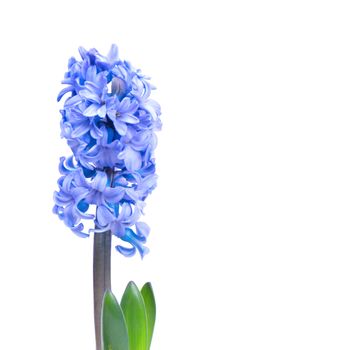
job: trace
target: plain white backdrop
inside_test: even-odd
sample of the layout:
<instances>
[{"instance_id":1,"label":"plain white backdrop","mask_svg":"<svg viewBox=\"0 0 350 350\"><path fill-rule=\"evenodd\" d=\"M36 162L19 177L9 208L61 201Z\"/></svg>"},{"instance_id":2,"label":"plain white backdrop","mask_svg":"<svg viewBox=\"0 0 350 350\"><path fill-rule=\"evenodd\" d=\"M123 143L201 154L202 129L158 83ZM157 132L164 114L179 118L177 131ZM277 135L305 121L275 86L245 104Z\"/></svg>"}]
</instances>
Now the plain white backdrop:
<instances>
[{"instance_id":1,"label":"plain white backdrop","mask_svg":"<svg viewBox=\"0 0 350 350\"><path fill-rule=\"evenodd\" d=\"M148 200L145 219L152 229L148 245L152 252L142 261L137 257L126 259L114 252L112 263L113 290L119 299L129 279L140 285L147 281L153 282L158 305L158 316L152 350L226 349L231 350L296 350L349 350L350 306L350 164L350 9L348 1L159 1L81 1L32 1L2 2L0 6L1 178L0 270L0 349L94 350L94 337L92 296L92 239L78 239L51 213L53 192L56 188L58 158L70 152L59 134L59 105L56 100L68 58L75 55L80 45L106 53L113 42L119 46L120 55L151 77L158 89L153 96L162 106L164 125L156 155L158 164L159 186Z\"/></svg>"}]
</instances>

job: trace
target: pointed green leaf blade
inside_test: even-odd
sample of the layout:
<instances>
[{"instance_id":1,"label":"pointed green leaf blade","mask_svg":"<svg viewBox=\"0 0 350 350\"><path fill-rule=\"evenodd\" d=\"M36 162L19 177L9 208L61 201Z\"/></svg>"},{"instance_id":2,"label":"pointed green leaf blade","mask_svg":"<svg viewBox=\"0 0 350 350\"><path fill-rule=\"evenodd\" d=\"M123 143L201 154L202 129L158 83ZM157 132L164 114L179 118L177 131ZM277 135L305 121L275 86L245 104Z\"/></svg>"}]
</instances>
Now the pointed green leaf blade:
<instances>
[{"instance_id":1,"label":"pointed green leaf blade","mask_svg":"<svg viewBox=\"0 0 350 350\"><path fill-rule=\"evenodd\" d=\"M135 283L131 281L128 285L125 291L121 301L121 307L123 311L125 318L127 326L129 338L129 342L130 350L148 350L148 339L147 318L145 306L143 298L138 288Z\"/></svg>"},{"instance_id":2,"label":"pointed green leaf blade","mask_svg":"<svg viewBox=\"0 0 350 350\"><path fill-rule=\"evenodd\" d=\"M156 315L156 306L155 299L152 286L150 282L148 282L142 287L141 292L141 294L143 297L145 305L147 317L148 325L148 349L150 349L153 333L155 323Z\"/></svg>"},{"instance_id":3,"label":"pointed green leaf blade","mask_svg":"<svg viewBox=\"0 0 350 350\"><path fill-rule=\"evenodd\" d=\"M111 291L107 290L105 293L102 306L102 313L101 317L102 329L102 336L103 350L129 350L129 343L126 322L122 310L115 297Z\"/></svg>"}]
</instances>

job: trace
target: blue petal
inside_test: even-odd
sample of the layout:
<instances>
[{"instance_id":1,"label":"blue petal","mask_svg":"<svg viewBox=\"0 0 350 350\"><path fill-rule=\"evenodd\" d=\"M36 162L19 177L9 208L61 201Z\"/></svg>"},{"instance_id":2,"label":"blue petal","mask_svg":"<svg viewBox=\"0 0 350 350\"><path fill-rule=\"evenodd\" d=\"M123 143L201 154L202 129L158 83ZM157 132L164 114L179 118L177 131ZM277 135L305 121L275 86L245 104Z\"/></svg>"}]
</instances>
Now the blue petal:
<instances>
[{"instance_id":1,"label":"blue petal","mask_svg":"<svg viewBox=\"0 0 350 350\"><path fill-rule=\"evenodd\" d=\"M121 102L119 107L118 110L121 114L126 113L131 113L131 114L137 111L138 107L138 104L136 100L132 100L128 97L125 97Z\"/></svg>"},{"instance_id":2,"label":"blue petal","mask_svg":"<svg viewBox=\"0 0 350 350\"><path fill-rule=\"evenodd\" d=\"M117 218L119 214L119 204L116 204L116 202L113 206L114 213Z\"/></svg>"},{"instance_id":3,"label":"blue petal","mask_svg":"<svg viewBox=\"0 0 350 350\"><path fill-rule=\"evenodd\" d=\"M77 207L80 211L84 213L88 210L89 206L89 205L86 201L82 200L78 203Z\"/></svg>"},{"instance_id":4,"label":"blue petal","mask_svg":"<svg viewBox=\"0 0 350 350\"><path fill-rule=\"evenodd\" d=\"M123 96L126 91L126 82L118 77L114 77L112 80L111 86L111 90L112 94L116 94L119 97Z\"/></svg>"},{"instance_id":5,"label":"blue petal","mask_svg":"<svg viewBox=\"0 0 350 350\"><path fill-rule=\"evenodd\" d=\"M95 123L94 121L91 125L91 129L90 132L92 137L97 140L98 139L102 138L103 137L103 133L98 127Z\"/></svg>"},{"instance_id":6,"label":"blue petal","mask_svg":"<svg viewBox=\"0 0 350 350\"><path fill-rule=\"evenodd\" d=\"M119 154L119 158L124 160L125 165L127 169L128 170L132 172L136 171L140 169L142 164L142 160L141 156L139 152L133 150L130 146L126 146L126 148Z\"/></svg>"},{"instance_id":7,"label":"blue petal","mask_svg":"<svg viewBox=\"0 0 350 350\"><path fill-rule=\"evenodd\" d=\"M76 187L72 189L71 188L70 194L75 201L78 202L83 199L89 194L89 190L87 188L81 187Z\"/></svg>"},{"instance_id":8,"label":"blue petal","mask_svg":"<svg viewBox=\"0 0 350 350\"><path fill-rule=\"evenodd\" d=\"M60 157L59 168L59 172L62 174L66 174L70 172L67 168L66 169L65 162L66 158L64 157Z\"/></svg>"},{"instance_id":9,"label":"blue petal","mask_svg":"<svg viewBox=\"0 0 350 350\"><path fill-rule=\"evenodd\" d=\"M63 210L63 219L65 223L68 227L72 227L76 225L79 221L79 219L77 215L75 214L73 205L72 204L68 204Z\"/></svg>"},{"instance_id":10,"label":"blue petal","mask_svg":"<svg viewBox=\"0 0 350 350\"><path fill-rule=\"evenodd\" d=\"M122 136L126 135L127 131L127 125L123 122L118 119L114 118L113 119L113 123L117 132Z\"/></svg>"},{"instance_id":11,"label":"blue petal","mask_svg":"<svg viewBox=\"0 0 350 350\"><path fill-rule=\"evenodd\" d=\"M96 82L87 81L86 83L85 81L85 88L86 88L91 91L93 91L97 94L99 94L101 91L101 87L97 84L100 84L99 80L96 84Z\"/></svg>"},{"instance_id":12,"label":"blue petal","mask_svg":"<svg viewBox=\"0 0 350 350\"><path fill-rule=\"evenodd\" d=\"M98 116L103 119L106 115L106 105L103 105L98 109L97 114Z\"/></svg>"},{"instance_id":13,"label":"blue petal","mask_svg":"<svg viewBox=\"0 0 350 350\"><path fill-rule=\"evenodd\" d=\"M85 121L75 126L73 132L71 133L71 137L75 138L80 137L89 131L89 128L90 124L88 120Z\"/></svg>"},{"instance_id":14,"label":"blue petal","mask_svg":"<svg viewBox=\"0 0 350 350\"><path fill-rule=\"evenodd\" d=\"M122 114L118 119L123 122L131 124L135 124L139 123L139 119L135 116L134 115L129 113L124 113L126 114Z\"/></svg>"},{"instance_id":15,"label":"blue petal","mask_svg":"<svg viewBox=\"0 0 350 350\"><path fill-rule=\"evenodd\" d=\"M148 237L150 232L150 228L146 223L142 222L138 222L134 225L136 226L136 230L138 235L144 237Z\"/></svg>"},{"instance_id":16,"label":"blue petal","mask_svg":"<svg viewBox=\"0 0 350 350\"><path fill-rule=\"evenodd\" d=\"M69 86L61 90L57 97L57 98L58 103L65 94L74 90L74 87L73 86Z\"/></svg>"},{"instance_id":17,"label":"blue petal","mask_svg":"<svg viewBox=\"0 0 350 350\"><path fill-rule=\"evenodd\" d=\"M103 192L106 188L107 183L108 179L106 173L102 171L97 171L96 175L93 180L91 184L91 187L96 190L100 192Z\"/></svg>"},{"instance_id":18,"label":"blue petal","mask_svg":"<svg viewBox=\"0 0 350 350\"><path fill-rule=\"evenodd\" d=\"M115 203L117 203L123 198L125 191L124 187L118 186L114 188L106 188L104 192L104 196L108 202Z\"/></svg>"},{"instance_id":19,"label":"blue petal","mask_svg":"<svg viewBox=\"0 0 350 350\"><path fill-rule=\"evenodd\" d=\"M85 48L81 47L79 47L78 50L82 59L85 59L87 56L87 50Z\"/></svg>"},{"instance_id":20,"label":"blue petal","mask_svg":"<svg viewBox=\"0 0 350 350\"><path fill-rule=\"evenodd\" d=\"M91 177L95 176L96 172L96 171L94 168L93 170L83 167L82 166L84 176L87 178L91 178Z\"/></svg>"},{"instance_id":21,"label":"blue petal","mask_svg":"<svg viewBox=\"0 0 350 350\"><path fill-rule=\"evenodd\" d=\"M93 102L100 103L100 99L98 95L97 94L86 89L81 89L83 90L79 91L79 95L86 100Z\"/></svg>"},{"instance_id":22,"label":"blue petal","mask_svg":"<svg viewBox=\"0 0 350 350\"><path fill-rule=\"evenodd\" d=\"M107 138L106 143L108 144L112 143L112 142L114 139L115 133L113 128L109 127L107 127Z\"/></svg>"},{"instance_id":23,"label":"blue petal","mask_svg":"<svg viewBox=\"0 0 350 350\"><path fill-rule=\"evenodd\" d=\"M76 167L73 160L73 156L69 156L66 160L65 162L66 168L72 171L73 171L77 169L77 165Z\"/></svg>"},{"instance_id":24,"label":"blue petal","mask_svg":"<svg viewBox=\"0 0 350 350\"><path fill-rule=\"evenodd\" d=\"M141 258L143 258L149 251L150 250L141 243L145 243L145 239L143 239L135 234L130 228L126 228L125 233L121 238L123 240L129 243L137 249L140 254Z\"/></svg>"},{"instance_id":25,"label":"blue petal","mask_svg":"<svg viewBox=\"0 0 350 350\"><path fill-rule=\"evenodd\" d=\"M133 137L132 142L133 147L135 150L142 151L146 149L149 145L152 140L152 135L150 132L146 131L143 131L145 132L140 131Z\"/></svg>"},{"instance_id":26,"label":"blue petal","mask_svg":"<svg viewBox=\"0 0 350 350\"><path fill-rule=\"evenodd\" d=\"M96 76L97 70L96 71L96 66L92 65L94 66L90 66L87 70L86 75L86 80L89 81L94 81Z\"/></svg>"},{"instance_id":27,"label":"blue petal","mask_svg":"<svg viewBox=\"0 0 350 350\"><path fill-rule=\"evenodd\" d=\"M140 199L139 196L139 191L137 191L133 188L127 188L125 191L126 194L131 200L136 201Z\"/></svg>"},{"instance_id":28,"label":"blue petal","mask_svg":"<svg viewBox=\"0 0 350 350\"><path fill-rule=\"evenodd\" d=\"M83 224L80 223L79 225L71 228L72 231L78 236L82 238L86 238L89 237L89 234L82 232L82 231L84 228Z\"/></svg>"},{"instance_id":29,"label":"blue petal","mask_svg":"<svg viewBox=\"0 0 350 350\"><path fill-rule=\"evenodd\" d=\"M98 104L92 103L94 104L92 104L88 107L87 107L83 113L84 116L89 117L93 117L97 115L98 110L100 107L100 105Z\"/></svg>"},{"instance_id":30,"label":"blue petal","mask_svg":"<svg viewBox=\"0 0 350 350\"><path fill-rule=\"evenodd\" d=\"M117 251L126 257L133 257L131 256L135 255L136 251L135 247L129 248L124 247L119 245L118 245L115 247Z\"/></svg>"},{"instance_id":31,"label":"blue petal","mask_svg":"<svg viewBox=\"0 0 350 350\"><path fill-rule=\"evenodd\" d=\"M109 52L107 56L108 60L111 64L114 64L118 59L118 49L117 45L113 44L112 44Z\"/></svg>"},{"instance_id":32,"label":"blue petal","mask_svg":"<svg viewBox=\"0 0 350 350\"><path fill-rule=\"evenodd\" d=\"M54 194L54 200L55 204L61 207L65 206L73 202L71 197L69 195L63 194L65 193L55 191Z\"/></svg>"},{"instance_id":33,"label":"blue petal","mask_svg":"<svg viewBox=\"0 0 350 350\"><path fill-rule=\"evenodd\" d=\"M71 57L68 62L68 69L69 69L77 62L75 58L73 57Z\"/></svg>"},{"instance_id":34,"label":"blue petal","mask_svg":"<svg viewBox=\"0 0 350 350\"><path fill-rule=\"evenodd\" d=\"M80 96L78 95L76 95L71 97L65 101L65 108L70 108L75 106L81 103L82 101Z\"/></svg>"},{"instance_id":35,"label":"blue petal","mask_svg":"<svg viewBox=\"0 0 350 350\"><path fill-rule=\"evenodd\" d=\"M115 218L113 214L108 210L106 206L102 205L97 207L96 215L97 221L100 226L105 227L111 223Z\"/></svg>"},{"instance_id":36,"label":"blue petal","mask_svg":"<svg viewBox=\"0 0 350 350\"><path fill-rule=\"evenodd\" d=\"M52 207L52 212L60 217L61 220L62 218L60 216L60 215L62 211L62 207L57 205L54 205L53 209Z\"/></svg>"}]
</instances>

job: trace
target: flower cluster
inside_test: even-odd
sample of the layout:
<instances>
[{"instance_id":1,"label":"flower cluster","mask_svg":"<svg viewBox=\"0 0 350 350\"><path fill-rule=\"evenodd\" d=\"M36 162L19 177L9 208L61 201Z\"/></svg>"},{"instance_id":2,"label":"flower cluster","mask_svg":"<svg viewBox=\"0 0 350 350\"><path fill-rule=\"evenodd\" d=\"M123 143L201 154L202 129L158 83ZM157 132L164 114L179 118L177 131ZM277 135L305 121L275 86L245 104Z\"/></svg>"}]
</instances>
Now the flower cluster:
<instances>
[{"instance_id":1,"label":"flower cluster","mask_svg":"<svg viewBox=\"0 0 350 350\"><path fill-rule=\"evenodd\" d=\"M149 98L153 86L149 83L149 79L138 70L134 69L129 62L120 60L117 47L113 44L107 56L103 56L95 49L87 50L80 48L81 61L71 58L68 63L68 70L62 83L68 85L58 94L58 102L66 93L71 94L65 101L61 114L61 137L65 138L73 153L71 157L61 158L59 169L62 176L58 180L59 191L54 192L55 205L53 210L73 232L82 237L88 236L90 232L103 232L110 230L115 236L128 243L128 247L117 245L116 249L125 256L132 256L138 250L142 258L148 250L144 245L149 233L149 228L146 223L138 221L143 212L144 202L156 185L155 163L153 154L157 143L155 132L161 128L159 103ZM82 221L89 220L94 223L94 228L86 229Z\"/></svg>"}]
</instances>

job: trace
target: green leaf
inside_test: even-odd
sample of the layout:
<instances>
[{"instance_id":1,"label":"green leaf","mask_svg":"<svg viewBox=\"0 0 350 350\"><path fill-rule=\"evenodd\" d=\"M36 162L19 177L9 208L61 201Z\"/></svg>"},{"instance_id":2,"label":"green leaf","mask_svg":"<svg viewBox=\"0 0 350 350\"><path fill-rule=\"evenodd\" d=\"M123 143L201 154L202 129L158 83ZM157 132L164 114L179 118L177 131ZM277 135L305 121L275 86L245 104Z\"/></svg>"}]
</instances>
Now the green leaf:
<instances>
[{"instance_id":1,"label":"green leaf","mask_svg":"<svg viewBox=\"0 0 350 350\"><path fill-rule=\"evenodd\" d=\"M144 300L146 310L148 325L148 349L150 349L152 338L155 323L156 315L156 306L155 299L152 286L150 282L148 282L142 287L141 292L142 295Z\"/></svg>"},{"instance_id":2,"label":"green leaf","mask_svg":"<svg viewBox=\"0 0 350 350\"><path fill-rule=\"evenodd\" d=\"M102 307L101 324L102 322L102 344L103 350L130 350L129 345L128 335L127 328L124 316L121 308L112 292L109 290L107 290L104 295Z\"/></svg>"},{"instance_id":3,"label":"green leaf","mask_svg":"<svg viewBox=\"0 0 350 350\"><path fill-rule=\"evenodd\" d=\"M135 283L131 281L127 286L121 301L121 307L123 311L125 318L128 330L130 350L148 350L148 339L147 318L144 300L138 288Z\"/></svg>"}]
</instances>

